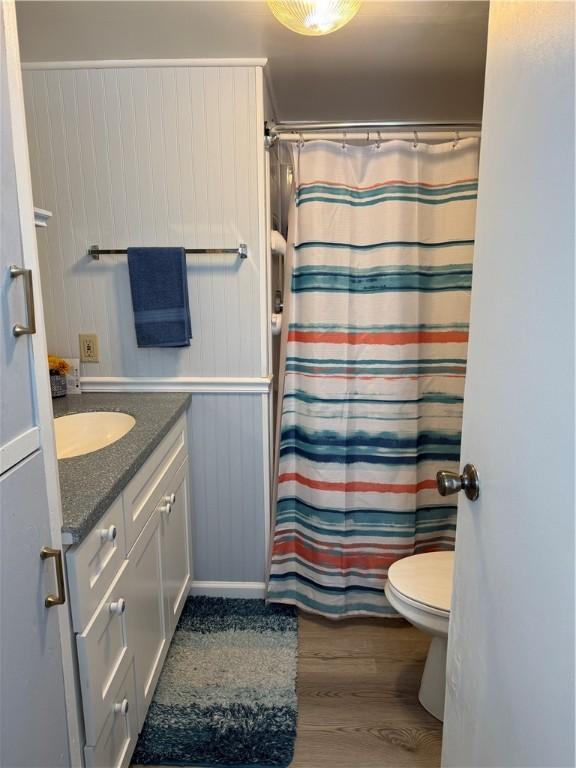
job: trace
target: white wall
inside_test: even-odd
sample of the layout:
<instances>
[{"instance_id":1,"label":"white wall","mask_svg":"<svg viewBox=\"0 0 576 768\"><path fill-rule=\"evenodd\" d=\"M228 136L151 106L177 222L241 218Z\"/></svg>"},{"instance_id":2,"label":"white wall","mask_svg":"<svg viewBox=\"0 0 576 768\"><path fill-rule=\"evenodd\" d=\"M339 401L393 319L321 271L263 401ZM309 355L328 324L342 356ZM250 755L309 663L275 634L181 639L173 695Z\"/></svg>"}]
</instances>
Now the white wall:
<instances>
[{"instance_id":1,"label":"white wall","mask_svg":"<svg viewBox=\"0 0 576 768\"><path fill-rule=\"evenodd\" d=\"M23 68L35 205L53 211L49 227L38 235L49 352L66 356L78 356L78 333L97 332L100 343L100 363L81 365L84 384L94 388L155 389L165 387L206 392L195 395L190 417L196 581L263 582L268 502L268 314L262 72L261 66L196 66L192 63L144 62L139 66L89 64ZM87 247L93 243L105 248L125 248L129 245L182 245L186 247L236 247L241 241L248 244L249 259L240 262L234 255L188 256L188 274L193 336L189 349L140 349L136 346L126 256L103 256L99 262L86 257Z\"/></svg>"}]
</instances>

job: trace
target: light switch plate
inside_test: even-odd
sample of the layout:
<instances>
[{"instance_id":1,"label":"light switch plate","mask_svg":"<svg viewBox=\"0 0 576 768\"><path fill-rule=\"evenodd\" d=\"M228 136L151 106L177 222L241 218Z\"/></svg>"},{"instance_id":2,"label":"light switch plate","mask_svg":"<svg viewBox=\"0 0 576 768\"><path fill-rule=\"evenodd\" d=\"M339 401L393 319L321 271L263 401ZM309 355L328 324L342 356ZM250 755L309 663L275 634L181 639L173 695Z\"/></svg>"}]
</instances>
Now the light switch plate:
<instances>
[{"instance_id":1,"label":"light switch plate","mask_svg":"<svg viewBox=\"0 0 576 768\"><path fill-rule=\"evenodd\" d=\"M79 334L80 354L80 361L86 363L95 363L99 362L99 347L97 334Z\"/></svg>"}]
</instances>

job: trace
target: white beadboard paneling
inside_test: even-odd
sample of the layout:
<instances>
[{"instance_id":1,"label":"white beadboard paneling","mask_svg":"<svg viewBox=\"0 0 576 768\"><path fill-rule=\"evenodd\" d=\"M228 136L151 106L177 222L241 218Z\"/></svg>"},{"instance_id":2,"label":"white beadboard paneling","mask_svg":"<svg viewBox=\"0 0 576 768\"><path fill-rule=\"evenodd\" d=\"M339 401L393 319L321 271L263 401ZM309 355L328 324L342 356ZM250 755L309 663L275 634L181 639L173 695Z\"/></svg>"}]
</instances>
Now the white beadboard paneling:
<instances>
[{"instance_id":1,"label":"white beadboard paneling","mask_svg":"<svg viewBox=\"0 0 576 768\"><path fill-rule=\"evenodd\" d=\"M84 376L171 376L250 377L267 375L263 296L266 283L266 262L262 197L261 127L262 77L255 66L170 66L165 62L160 66L25 69L24 77L35 202L54 213L50 228L38 236L50 351L67 356L77 356L79 332L96 332L100 340L100 363L81 366ZM243 263L231 256L187 256L193 332L191 347L180 349L138 349L135 342L126 257L107 256L96 263L85 256L87 247L95 242L104 248L123 248L129 245L183 245L189 247L235 247L239 241L248 243L249 257Z\"/></svg>"},{"instance_id":2,"label":"white beadboard paneling","mask_svg":"<svg viewBox=\"0 0 576 768\"><path fill-rule=\"evenodd\" d=\"M265 582L268 508L265 485L263 481L262 398L268 399L268 395L218 394L193 394L189 416L190 464L193 507L192 540L193 541L194 581Z\"/></svg>"}]
</instances>

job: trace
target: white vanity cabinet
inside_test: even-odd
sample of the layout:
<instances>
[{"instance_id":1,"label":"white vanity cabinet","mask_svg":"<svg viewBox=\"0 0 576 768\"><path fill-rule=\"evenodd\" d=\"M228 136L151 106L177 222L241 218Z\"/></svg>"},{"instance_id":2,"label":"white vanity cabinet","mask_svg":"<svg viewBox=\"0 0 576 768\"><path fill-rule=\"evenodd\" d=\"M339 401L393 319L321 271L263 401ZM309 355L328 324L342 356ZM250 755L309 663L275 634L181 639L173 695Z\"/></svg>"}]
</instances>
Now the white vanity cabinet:
<instances>
[{"instance_id":1,"label":"white vanity cabinet","mask_svg":"<svg viewBox=\"0 0 576 768\"><path fill-rule=\"evenodd\" d=\"M171 640L188 593L191 574L189 532L189 468L185 417L182 416L155 450L94 528L79 545L71 547L67 553L70 605L76 642L86 745L84 750L86 765L120 768L128 765L157 683Z\"/></svg>"}]
</instances>

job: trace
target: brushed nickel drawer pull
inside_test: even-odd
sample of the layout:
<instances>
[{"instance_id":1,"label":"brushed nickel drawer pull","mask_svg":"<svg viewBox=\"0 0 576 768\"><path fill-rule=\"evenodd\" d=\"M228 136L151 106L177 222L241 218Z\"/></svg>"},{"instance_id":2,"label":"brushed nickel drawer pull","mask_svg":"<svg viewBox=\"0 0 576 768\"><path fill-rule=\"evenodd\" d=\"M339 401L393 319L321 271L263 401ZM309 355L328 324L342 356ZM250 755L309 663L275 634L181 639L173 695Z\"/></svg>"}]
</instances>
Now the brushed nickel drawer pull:
<instances>
[{"instance_id":1,"label":"brushed nickel drawer pull","mask_svg":"<svg viewBox=\"0 0 576 768\"><path fill-rule=\"evenodd\" d=\"M45 606L49 607L65 604L65 593L64 578L62 560L62 554L61 550L48 547L44 547L41 551L40 555L42 560L45 560L49 558L54 558L55 562L57 585L57 589L58 591L56 595L50 594L45 598Z\"/></svg>"},{"instance_id":2,"label":"brushed nickel drawer pull","mask_svg":"<svg viewBox=\"0 0 576 768\"><path fill-rule=\"evenodd\" d=\"M15 265L10 265L10 277L15 278L21 276L25 278L25 293L28 325L26 326L18 323L13 326L12 331L14 336L19 337L23 335L27 335L36 333L36 327L33 288L32 270L19 267Z\"/></svg>"}]
</instances>

